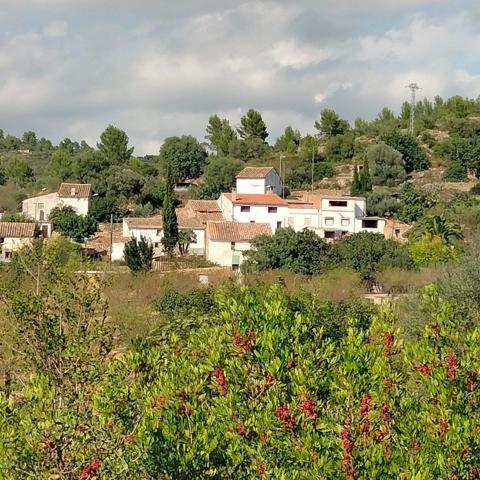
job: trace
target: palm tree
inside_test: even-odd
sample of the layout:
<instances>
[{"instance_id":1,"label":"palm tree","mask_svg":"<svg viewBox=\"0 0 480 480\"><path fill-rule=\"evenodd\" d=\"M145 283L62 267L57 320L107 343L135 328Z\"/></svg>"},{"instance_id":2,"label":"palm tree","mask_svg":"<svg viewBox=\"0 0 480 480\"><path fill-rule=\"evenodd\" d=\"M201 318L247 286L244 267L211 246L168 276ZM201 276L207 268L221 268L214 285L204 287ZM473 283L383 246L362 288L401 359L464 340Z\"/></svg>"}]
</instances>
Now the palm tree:
<instances>
[{"instance_id":1,"label":"palm tree","mask_svg":"<svg viewBox=\"0 0 480 480\"><path fill-rule=\"evenodd\" d=\"M440 237L445 244L449 244L452 240L459 240L463 238L460 226L453 222L448 221L443 214L440 215L426 216L415 230L414 234L414 238L418 238L426 234L428 235Z\"/></svg>"}]
</instances>

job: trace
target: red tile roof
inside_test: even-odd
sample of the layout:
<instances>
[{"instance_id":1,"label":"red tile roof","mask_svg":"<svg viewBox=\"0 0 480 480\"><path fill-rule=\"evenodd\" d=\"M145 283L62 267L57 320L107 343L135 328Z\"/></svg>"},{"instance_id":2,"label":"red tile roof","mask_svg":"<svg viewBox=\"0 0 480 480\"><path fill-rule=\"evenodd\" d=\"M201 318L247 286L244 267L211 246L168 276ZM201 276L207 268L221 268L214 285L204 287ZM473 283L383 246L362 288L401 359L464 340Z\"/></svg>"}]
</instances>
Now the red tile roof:
<instances>
[{"instance_id":1,"label":"red tile roof","mask_svg":"<svg viewBox=\"0 0 480 480\"><path fill-rule=\"evenodd\" d=\"M124 218L125 223L127 224L129 228L159 229L163 229L163 220L161 215L157 215L152 217L128 217ZM176 209L177 219L179 228L184 229L200 229L205 228L203 224L191 210L186 208Z\"/></svg>"},{"instance_id":2,"label":"red tile roof","mask_svg":"<svg viewBox=\"0 0 480 480\"><path fill-rule=\"evenodd\" d=\"M236 178L264 178L275 168L271 167L246 167L241 171L239 172Z\"/></svg>"},{"instance_id":3,"label":"red tile roof","mask_svg":"<svg viewBox=\"0 0 480 480\"><path fill-rule=\"evenodd\" d=\"M288 202L280 197L279 195L271 193L267 194L245 194L235 193L235 200L232 200L232 193L223 193L224 196L235 204L266 205L274 205L287 206Z\"/></svg>"},{"instance_id":4,"label":"red tile roof","mask_svg":"<svg viewBox=\"0 0 480 480\"><path fill-rule=\"evenodd\" d=\"M66 183L62 183L59 188L58 195L59 197L68 198L88 198L91 194L91 184Z\"/></svg>"},{"instance_id":5,"label":"red tile roof","mask_svg":"<svg viewBox=\"0 0 480 480\"><path fill-rule=\"evenodd\" d=\"M4 222L0 222L0 237L5 238L33 238L35 234L35 223Z\"/></svg>"},{"instance_id":6,"label":"red tile roof","mask_svg":"<svg viewBox=\"0 0 480 480\"><path fill-rule=\"evenodd\" d=\"M258 223L243 223L223 221L224 222L207 222L207 238L211 240L231 242L250 241L254 238L260 235L272 235L272 230L270 224Z\"/></svg>"},{"instance_id":7,"label":"red tile roof","mask_svg":"<svg viewBox=\"0 0 480 480\"><path fill-rule=\"evenodd\" d=\"M186 206L191 208L193 211L205 213L210 212L222 212L216 200L189 200Z\"/></svg>"}]
</instances>

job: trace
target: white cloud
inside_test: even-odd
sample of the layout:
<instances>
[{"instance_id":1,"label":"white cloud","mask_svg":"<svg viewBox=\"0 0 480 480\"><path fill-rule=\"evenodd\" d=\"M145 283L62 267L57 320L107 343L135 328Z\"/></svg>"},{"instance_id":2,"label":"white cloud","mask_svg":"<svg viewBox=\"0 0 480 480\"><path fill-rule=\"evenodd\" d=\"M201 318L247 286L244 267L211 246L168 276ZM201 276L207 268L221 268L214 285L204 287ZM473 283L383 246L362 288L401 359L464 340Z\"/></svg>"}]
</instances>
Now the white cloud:
<instances>
[{"instance_id":1,"label":"white cloud","mask_svg":"<svg viewBox=\"0 0 480 480\"><path fill-rule=\"evenodd\" d=\"M49 37L64 37L68 32L68 23L65 21L53 21L45 26L43 29L44 34Z\"/></svg>"}]
</instances>

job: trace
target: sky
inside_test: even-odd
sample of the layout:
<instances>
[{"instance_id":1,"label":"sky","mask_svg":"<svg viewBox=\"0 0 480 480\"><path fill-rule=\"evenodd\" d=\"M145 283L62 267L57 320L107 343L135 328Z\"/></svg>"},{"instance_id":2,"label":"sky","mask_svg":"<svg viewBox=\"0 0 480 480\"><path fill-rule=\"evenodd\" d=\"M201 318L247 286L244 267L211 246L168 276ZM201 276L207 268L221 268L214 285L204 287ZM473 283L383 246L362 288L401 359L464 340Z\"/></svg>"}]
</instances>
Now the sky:
<instances>
[{"instance_id":1,"label":"sky","mask_svg":"<svg viewBox=\"0 0 480 480\"><path fill-rule=\"evenodd\" d=\"M406 85L414 81L421 85L420 97L463 95L473 97L480 95L480 2L476 0L248 0L0 0L0 128L17 136L30 129L56 143L67 136L94 145L105 127L112 124L126 130L137 155L156 154L164 138L174 135L192 134L203 141L208 117L215 112L237 126L242 115L251 107L259 110L267 124L271 143L289 124L304 133L314 132L313 124L323 108L333 108L343 117L351 121L358 117L373 119L384 105L396 111L410 95Z\"/></svg>"}]
</instances>

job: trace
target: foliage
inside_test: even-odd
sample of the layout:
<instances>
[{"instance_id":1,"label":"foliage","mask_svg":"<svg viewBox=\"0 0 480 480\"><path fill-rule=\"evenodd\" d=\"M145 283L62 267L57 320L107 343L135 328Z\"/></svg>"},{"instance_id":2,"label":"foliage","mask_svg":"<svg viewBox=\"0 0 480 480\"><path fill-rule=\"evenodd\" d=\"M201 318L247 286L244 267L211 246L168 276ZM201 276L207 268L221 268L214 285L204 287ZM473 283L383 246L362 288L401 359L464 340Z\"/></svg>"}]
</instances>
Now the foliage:
<instances>
[{"instance_id":1,"label":"foliage","mask_svg":"<svg viewBox=\"0 0 480 480\"><path fill-rule=\"evenodd\" d=\"M109 165L123 165L130 159L134 149L133 147L128 148L129 139L126 133L122 130L116 127L109 125L100 136L100 141L97 145L99 151Z\"/></svg>"},{"instance_id":2,"label":"foliage","mask_svg":"<svg viewBox=\"0 0 480 480\"><path fill-rule=\"evenodd\" d=\"M141 194L144 184L144 177L140 174L124 166L117 165L113 165L106 171L104 195L112 197L127 199L137 198Z\"/></svg>"},{"instance_id":3,"label":"foliage","mask_svg":"<svg viewBox=\"0 0 480 480\"><path fill-rule=\"evenodd\" d=\"M113 222L122 222L123 217L127 215L127 210L119 206L118 202L116 198L111 196L105 197L94 197L91 202L89 213L97 222L106 222L111 220L113 215Z\"/></svg>"},{"instance_id":4,"label":"foliage","mask_svg":"<svg viewBox=\"0 0 480 480\"><path fill-rule=\"evenodd\" d=\"M320 113L320 119L315 122L315 127L321 135L329 137L346 134L350 127L347 120L341 119L335 111L331 109L323 109Z\"/></svg>"},{"instance_id":5,"label":"foliage","mask_svg":"<svg viewBox=\"0 0 480 480\"><path fill-rule=\"evenodd\" d=\"M189 248L192 243L196 242L197 238L196 234L190 229L181 229L178 234L178 244L179 250L181 255L185 255L188 254Z\"/></svg>"},{"instance_id":6,"label":"foliage","mask_svg":"<svg viewBox=\"0 0 480 480\"><path fill-rule=\"evenodd\" d=\"M291 227L277 229L273 236L262 235L254 239L251 243L251 249L245 255L246 259L242 266L245 271L254 270L284 269L297 273L307 275L312 275L320 272L328 266L330 259L328 244L315 233L306 229L296 233Z\"/></svg>"},{"instance_id":7,"label":"foliage","mask_svg":"<svg viewBox=\"0 0 480 480\"><path fill-rule=\"evenodd\" d=\"M59 180L64 181L70 178L72 174L72 161L69 154L66 150L59 149L53 152L47 165L46 170L47 174L59 179Z\"/></svg>"},{"instance_id":8,"label":"foliage","mask_svg":"<svg viewBox=\"0 0 480 480\"><path fill-rule=\"evenodd\" d=\"M27 216L26 216L22 213L18 213L14 212L16 213L7 213L3 214L0 220L2 222L24 223L35 223L35 220Z\"/></svg>"},{"instance_id":9,"label":"foliage","mask_svg":"<svg viewBox=\"0 0 480 480\"><path fill-rule=\"evenodd\" d=\"M190 135L186 135L179 137L176 136L165 139L160 150L160 161L165 171L167 170L167 165L169 165L174 181L176 182L199 177L203 172L207 154L204 147L199 143L197 139Z\"/></svg>"},{"instance_id":10,"label":"foliage","mask_svg":"<svg viewBox=\"0 0 480 480\"><path fill-rule=\"evenodd\" d=\"M291 189L311 188L312 177L311 173L311 163L305 162L303 164L288 173L285 179L285 184ZM329 162L315 162L313 165L313 181L316 182L323 180L325 178L334 176L335 172L334 167Z\"/></svg>"},{"instance_id":11,"label":"foliage","mask_svg":"<svg viewBox=\"0 0 480 480\"><path fill-rule=\"evenodd\" d=\"M372 191L372 181L370 175L368 161L366 157L362 167L360 171L357 165L354 166L354 171L352 183L350 189L350 194L353 196L364 195Z\"/></svg>"},{"instance_id":12,"label":"foliage","mask_svg":"<svg viewBox=\"0 0 480 480\"><path fill-rule=\"evenodd\" d=\"M440 238L444 244L449 244L456 240L461 240L463 237L461 229L459 225L453 222L447 220L444 214L427 216L422 219L417 227L412 231L413 238L419 238L425 235L425 234Z\"/></svg>"},{"instance_id":13,"label":"foliage","mask_svg":"<svg viewBox=\"0 0 480 480\"><path fill-rule=\"evenodd\" d=\"M139 240L133 238L125 244L124 251L124 259L126 264L132 272L147 271L151 268L153 253L153 245L145 237L141 236Z\"/></svg>"},{"instance_id":14,"label":"foliage","mask_svg":"<svg viewBox=\"0 0 480 480\"><path fill-rule=\"evenodd\" d=\"M447 181L458 182L462 182L467 180L468 174L466 166L465 166L458 162L453 162L448 166L443 175L443 179Z\"/></svg>"},{"instance_id":15,"label":"foliage","mask_svg":"<svg viewBox=\"0 0 480 480\"><path fill-rule=\"evenodd\" d=\"M388 145L399 152L402 156L405 165L405 169L408 174L413 171L426 170L429 166L429 162L427 156L418 143L416 139L409 135L406 135L397 130L394 130L384 135L380 138Z\"/></svg>"},{"instance_id":16,"label":"foliage","mask_svg":"<svg viewBox=\"0 0 480 480\"><path fill-rule=\"evenodd\" d=\"M383 217L387 215L389 216L395 213L399 209L398 200L387 190L376 190L369 193L366 198L367 204L367 210L369 215L378 216Z\"/></svg>"},{"instance_id":17,"label":"foliage","mask_svg":"<svg viewBox=\"0 0 480 480\"><path fill-rule=\"evenodd\" d=\"M401 222L411 223L418 220L431 208L436 204L436 200L432 194L415 187L411 183L406 183L402 188L399 197L399 207L397 212L397 216Z\"/></svg>"},{"instance_id":18,"label":"foliage","mask_svg":"<svg viewBox=\"0 0 480 480\"><path fill-rule=\"evenodd\" d=\"M298 154L301 160L311 162L312 160L312 155L315 162L318 162L322 160L322 158L319 152L319 140L312 135L308 134L301 138L299 145Z\"/></svg>"},{"instance_id":19,"label":"foliage","mask_svg":"<svg viewBox=\"0 0 480 480\"><path fill-rule=\"evenodd\" d=\"M457 252L453 246L446 244L440 236L428 234L424 234L424 235L408 246L409 255L418 267L425 267L449 262L458 258Z\"/></svg>"},{"instance_id":20,"label":"foliage","mask_svg":"<svg viewBox=\"0 0 480 480\"><path fill-rule=\"evenodd\" d=\"M257 110L251 109L240 119L240 125L237 130L241 139L246 140L246 139L255 138L262 140L262 142L265 142L268 135L266 125L262 118L261 114Z\"/></svg>"},{"instance_id":21,"label":"foliage","mask_svg":"<svg viewBox=\"0 0 480 480\"><path fill-rule=\"evenodd\" d=\"M20 158L14 157L9 160L6 164L5 169L5 174L7 178L12 180L22 187L29 183L33 182L35 178L33 170L26 160Z\"/></svg>"},{"instance_id":22,"label":"foliage","mask_svg":"<svg viewBox=\"0 0 480 480\"><path fill-rule=\"evenodd\" d=\"M384 143L369 146L366 152L366 156L370 167L371 180L374 185L382 185L392 187L400 184L406 180L406 173L402 156L399 152Z\"/></svg>"},{"instance_id":23,"label":"foliage","mask_svg":"<svg viewBox=\"0 0 480 480\"><path fill-rule=\"evenodd\" d=\"M333 162L339 162L349 160L353 157L354 153L354 140L355 138L353 132L348 132L344 134L339 134L331 137L327 139L325 153L327 160Z\"/></svg>"},{"instance_id":24,"label":"foliage","mask_svg":"<svg viewBox=\"0 0 480 480\"><path fill-rule=\"evenodd\" d=\"M245 162L249 160L261 158L267 152L268 146L260 138L256 137L250 137L245 139L238 139L231 142L229 150L230 156L234 158Z\"/></svg>"},{"instance_id":25,"label":"foliage","mask_svg":"<svg viewBox=\"0 0 480 480\"><path fill-rule=\"evenodd\" d=\"M380 234L365 232L361 232L356 234L343 238L333 244L333 256L336 262L343 265L351 268L359 272L364 280L369 281L374 280L376 272L384 268L391 267L397 267L405 269L410 269L414 267L413 263L408 254L404 246L392 239L386 239Z\"/></svg>"},{"instance_id":26,"label":"foliage","mask_svg":"<svg viewBox=\"0 0 480 480\"><path fill-rule=\"evenodd\" d=\"M301 139L302 139L300 132L298 130L294 130L290 125L284 130L283 134L278 137L274 148L278 151L290 154L294 154L297 153Z\"/></svg>"},{"instance_id":27,"label":"foliage","mask_svg":"<svg viewBox=\"0 0 480 480\"><path fill-rule=\"evenodd\" d=\"M237 159L226 157L210 157L204 171L203 182L196 196L203 199L217 199L222 192L230 191L235 185L235 179L237 174L243 167L243 162Z\"/></svg>"},{"instance_id":28,"label":"foliage","mask_svg":"<svg viewBox=\"0 0 480 480\"><path fill-rule=\"evenodd\" d=\"M1 164L0 167L0 186L5 185L7 178L5 170L3 166Z\"/></svg>"},{"instance_id":29,"label":"foliage","mask_svg":"<svg viewBox=\"0 0 480 480\"><path fill-rule=\"evenodd\" d=\"M166 290L158 300L156 304L156 308L160 314L167 318L171 318L175 316L183 316L188 315L194 317L198 315L207 314L213 312L214 302L214 290L211 288L195 288L187 292L183 293L177 290L171 289Z\"/></svg>"},{"instance_id":30,"label":"foliage","mask_svg":"<svg viewBox=\"0 0 480 480\"><path fill-rule=\"evenodd\" d=\"M230 125L228 119L221 119L217 114L210 117L206 130L207 134L205 137L209 142L210 147L217 155L226 156L229 154L229 147L232 141L236 140L237 136L235 130Z\"/></svg>"},{"instance_id":31,"label":"foliage","mask_svg":"<svg viewBox=\"0 0 480 480\"><path fill-rule=\"evenodd\" d=\"M162 244L167 255L172 256L179 239L178 223L175 208L174 181L172 168L168 162L167 166L165 196L164 196L162 212L163 216L163 231Z\"/></svg>"},{"instance_id":32,"label":"foliage","mask_svg":"<svg viewBox=\"0 0 480 480\"><path fill-rule=\"evenodd\" d=\"M480 173L480 143L478 136L462 137L457 134L454 134L449 138L436 145L434 148L434 152L441 157L448 160L459 169L458 165L461 165L465 171L471 169L475 171L477 178Z\"/></svg>"},{"instance_id":33,"label":"foliage","mask_svg":"<svg viewBox=\"0 0 480 480\"><path fill-rule=\"evenodd\" d=\"M96 232L97 228L97 223L94 217L90 215L82 216L77 214L73 208L69 206L65 206L63 207L57 207L51 210L49 218L53 225L53 228L58 231L63 235L77 242L82 242Z\"/></svg>"}]
</instances>

